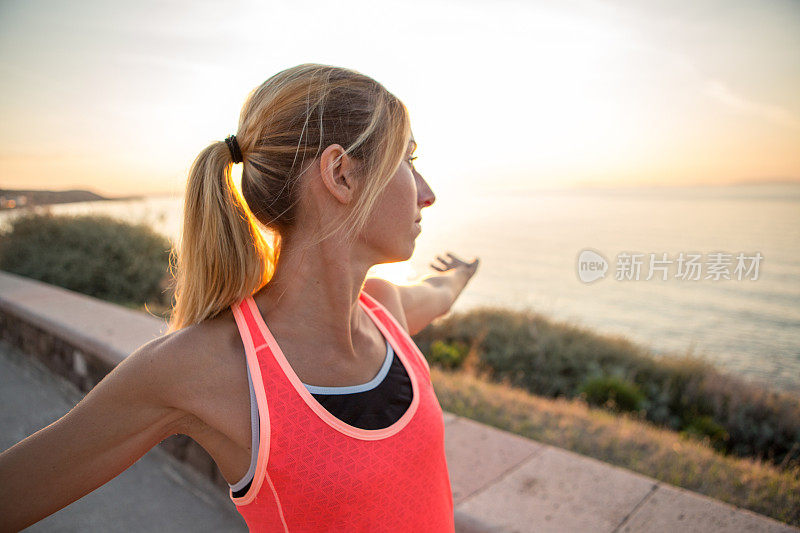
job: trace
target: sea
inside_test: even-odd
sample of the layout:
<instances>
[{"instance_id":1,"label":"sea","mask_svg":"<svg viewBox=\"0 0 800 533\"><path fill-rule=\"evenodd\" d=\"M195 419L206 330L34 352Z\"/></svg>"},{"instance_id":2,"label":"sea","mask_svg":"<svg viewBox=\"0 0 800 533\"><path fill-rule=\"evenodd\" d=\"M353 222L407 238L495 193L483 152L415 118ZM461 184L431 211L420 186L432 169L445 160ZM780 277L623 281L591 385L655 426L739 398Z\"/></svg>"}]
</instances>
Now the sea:
<instances>
[{"instance_id":1,"label":"sea","mask_svg":"<svg viewBox=\"0 0 800 533\"><path fill-rule=\"evenodd\" d=\"M601 333L625 336L660 357L688 354L706 360L722 371L779 390L800 393L800 183L717 186L588 188L579 189L462 191L437 197L435 204L423 210L422 233L417 237L414 255L407 262L377 265L368 273L408 285L437 272L431 265L440 265L449 252L466 263L479 258L479 268L456 300L451 313L486 305L533 311ZM106 214L128 222L145 224L177 244L181 232L182 196L148 196L138 200L85 202L47 206L54 214ZM7 229L18 211L0 212L0 231Z\"/></svg>"}]
</instances>

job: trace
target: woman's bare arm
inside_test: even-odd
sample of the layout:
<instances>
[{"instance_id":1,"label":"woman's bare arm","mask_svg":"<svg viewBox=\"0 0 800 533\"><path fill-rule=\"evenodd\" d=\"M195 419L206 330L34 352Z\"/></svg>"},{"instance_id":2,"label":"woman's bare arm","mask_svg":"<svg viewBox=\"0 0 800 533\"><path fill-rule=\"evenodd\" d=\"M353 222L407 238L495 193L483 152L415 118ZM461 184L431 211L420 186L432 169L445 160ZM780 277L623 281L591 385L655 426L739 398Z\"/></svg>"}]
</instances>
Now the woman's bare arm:
<instances>
[{"instance_id":1,"label":"woman's bare arm","mask_svg":"<svg viewBox=\"0 0 800 533\"><path fill-rule=\"evenodd\" d=\"M393 305L397 302L398 307L402 308L408 333L415 336L436 318L445 314L449 311L457 298L476 271L480 261L477 257L471 263L467 263L451 253L447 253L449 259L436 256L443 266L431 264L440 274L429 275L411 285L397 285L380 278L366 278L364 286L365 291L387 305Z\"/></svg>"},{"instance_id":2,"label":"woman's bare arm","mask_svg":"<svg viewBox=\"0 0 800 533\"><path fill-rule=\"evenodd\" d=\"M161 337L146 344L130 355L102 380L73 408L64 416L0 454L0 531L18 531L46 517L101 486L120 474L166 437L178 432L187 414L174 406L171 398L175 397L175 379L180 376L180 357L172 355L167 337Z\"/></svg>"}]
</instances>

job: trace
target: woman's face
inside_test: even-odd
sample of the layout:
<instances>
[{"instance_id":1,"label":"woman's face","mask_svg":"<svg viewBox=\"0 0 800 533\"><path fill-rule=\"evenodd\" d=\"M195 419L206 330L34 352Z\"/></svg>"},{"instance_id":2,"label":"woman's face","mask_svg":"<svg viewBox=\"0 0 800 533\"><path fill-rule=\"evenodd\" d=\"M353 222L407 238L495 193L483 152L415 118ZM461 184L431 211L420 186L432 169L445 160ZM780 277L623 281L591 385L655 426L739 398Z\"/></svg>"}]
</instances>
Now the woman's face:
<instances>
[{"instance_id":1,"label":"woman's face","mask_svg":"<svg viewBox=\"0 0 800 533\"><path fill-rule=\"evenodd\" d=\"M379 199L365 230L367 242L381 254L380 262L391 262L404 261L410 258L414 250L416 237L421 233L420 218L422 209L434 203L435 196L427 182L414 168L412 159L416 144L412 134L403 160Z\"/></svg>"}]
</instances>

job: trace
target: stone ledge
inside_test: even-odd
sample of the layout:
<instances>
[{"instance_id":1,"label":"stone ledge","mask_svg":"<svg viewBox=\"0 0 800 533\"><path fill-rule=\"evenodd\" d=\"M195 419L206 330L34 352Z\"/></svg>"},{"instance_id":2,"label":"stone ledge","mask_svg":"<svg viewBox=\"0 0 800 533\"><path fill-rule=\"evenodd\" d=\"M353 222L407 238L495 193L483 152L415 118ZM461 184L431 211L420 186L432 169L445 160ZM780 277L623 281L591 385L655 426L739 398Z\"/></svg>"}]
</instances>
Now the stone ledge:
<instances>
[{"instance_id":1,"label":"stone ledge","mask_svg":"<svg viewBox=\"0 0 800 533\"><path fill-rule=\"evenodd\" d=\"M159 318L79 293L11 273L0 271L0 312L11 315L60 339L84 353L89 353L105 360L113 367L142 345L166 332L167 324Z\"/></svg>"},{"instance_id":2,"label":"stone ledge","mask_svg":"<svg viewBox=\"0 0 800 533\"><path fill-rule=\"evenodd\" d=\"M674 486L659 482L656 488L641 505L626 520L618 531L624 533L650 530L657 531L674 531L704 533L709 531L724 532L758 531L768 533L786 533L797 532L796 528L772 519L699 494Z\"/></svg>"}]
</instances>

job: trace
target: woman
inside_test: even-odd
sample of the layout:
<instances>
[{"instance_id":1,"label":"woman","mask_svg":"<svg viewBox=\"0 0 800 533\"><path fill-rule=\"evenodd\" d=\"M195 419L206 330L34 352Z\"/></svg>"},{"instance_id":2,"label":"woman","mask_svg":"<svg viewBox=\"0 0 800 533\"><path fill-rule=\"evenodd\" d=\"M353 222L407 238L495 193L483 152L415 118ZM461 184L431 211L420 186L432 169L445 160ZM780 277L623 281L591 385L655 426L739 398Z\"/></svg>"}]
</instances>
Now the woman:
<instances>
[{"instance_id":1,"label":"woman","mask_svg":"<svg viewBox=\"0 0 800 533\"><path fill-rule=\"evenodd\" d=\"M231 486L230 497L253 531L453 531L453 503L444 455L442 413L430 382L427 362L409 337L446 312L477 268L478 259L468 264L451 255L434 275L409 288L365 276L372 265L407 260L414 250L421 210L435 201L431 188L412 166L414 143L405 106L378 82L353 70L305 63L274 75L249 95L242 110L237 135L210 145L195 160L188 179L182 240L175 263L175 301L168 334L143 345L112 371L67 415L0 454L0 513L3 530L18 530L58 510L114 478L167 436L187 434L207 450ZM231 167L243 162L241 196L232 185ZM258 223L274 231L271 244L262 238Z\"/></svg>"}]
</instances>

